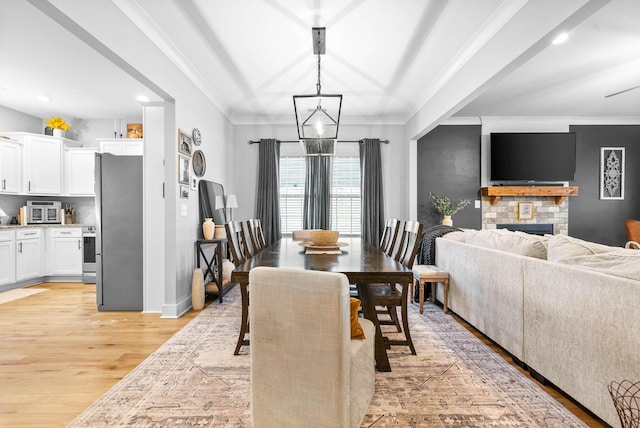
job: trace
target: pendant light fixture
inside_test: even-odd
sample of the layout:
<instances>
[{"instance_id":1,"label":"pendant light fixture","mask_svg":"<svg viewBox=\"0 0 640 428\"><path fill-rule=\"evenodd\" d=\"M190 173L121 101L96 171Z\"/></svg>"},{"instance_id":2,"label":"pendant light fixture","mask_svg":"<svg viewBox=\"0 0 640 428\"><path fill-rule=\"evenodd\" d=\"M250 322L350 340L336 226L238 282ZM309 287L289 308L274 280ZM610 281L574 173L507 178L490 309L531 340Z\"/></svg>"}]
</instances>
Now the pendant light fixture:
<instances>
[{"instance_id":1,"label":"pendant light fixture","mask_svg":"<svg viewBox=\"0 0 640 428\"><path fill-rule=\"evenodd\" d=\"M293 98L299 140L337 140L341 108L342 94L321 94L321 77L320 70L321 55L325 55L325 37L326 31L325 27L312 27L313 52L317 57L318 71L317 76L316 93L308 95L294 95Z\"/></svg>"}]
</instances>

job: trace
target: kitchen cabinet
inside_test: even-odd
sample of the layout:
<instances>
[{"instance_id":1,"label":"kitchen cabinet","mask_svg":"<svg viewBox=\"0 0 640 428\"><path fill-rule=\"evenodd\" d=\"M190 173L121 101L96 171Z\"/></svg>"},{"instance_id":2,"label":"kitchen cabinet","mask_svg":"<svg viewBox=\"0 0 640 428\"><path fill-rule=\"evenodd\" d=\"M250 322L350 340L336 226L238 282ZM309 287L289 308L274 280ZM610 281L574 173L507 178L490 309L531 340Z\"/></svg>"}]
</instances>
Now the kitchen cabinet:
<instances>
[{"instance_id":1,"label":"kitchen cabinet","mask_svg":"<svg viewBox=\"0 0 640 428\"><path fill-rule=\"evenodd\" d=\"M15 239L15 230L0 230L0 286L13 283L16 281L16 267L15 262L16 258Z\"/></svg>"},{"instance_id":2,"label":"kitchen cabinet","mask_svg":"<svg viewBox=\"0 0 640 428\"><path fill-rule=\"evenodd\" d=\"M22 182L22 145L16 141L12 140L6 140L0 139L0 193L6 193L15 194L20 193Z\"/></svg>"},{"instance_id":3,"label":"kitchen cabinet","mask_svg":"<svg viewBox=\"0 0 640 428\"><path fill-rule=\"evenodd\" d=\"M28 194L43 195L60 195L62 192L62 139L45 136L29 135L25 137L25 150L26 148L25 163L26 168L25 191Z\"/></svg>"},{"instance_id":4,"label":"kitchen cabinet","mask_svg":"<svg viewBox=\"0 0 640 428\"><path fill-rule=\"evenodd\" d=\"M44 240L42 230L38 228L27 228L17 230L15 242L16 246L16 280L17 282L42 276L44 262Z\"/></svg>"},{"instance_id":5,"label":"kitchen cabinet","mask_svg":"<svg viewBox=\"0 0 640 428\"><path fill-rule=\"evenodd\" d=\"M53 228L47 230L48 239L47 240L47 275L82 275L82 257L83 253L82 242L82 232L81 228L68 228Z\"/></svg>"},{"instance_id":6,"label":"kitchen cabinet","mask_svg":"<svg viewBox=\"0 0 640 428\"><path fill-rule=\"evenodd\" d=\"M95 157L96 149L88 148L75 148L71 149L65 149L64 169L65 173L65 195L82 196L95 196L94 184L95 178L94 174L95 170Z\"/></svg>"},{"instance_id":7,"label":"kitchen cabinet","mask_svg":"<svg viewBox=\"0 0 640 428\"><path fill-rule=\"evenodd\" d=\"M116 155L135 155L139 156L143 155L143 139L119 138L121 139L97 139L100 143L100 153L108 153Z\"/></svg>"}]
</instances>

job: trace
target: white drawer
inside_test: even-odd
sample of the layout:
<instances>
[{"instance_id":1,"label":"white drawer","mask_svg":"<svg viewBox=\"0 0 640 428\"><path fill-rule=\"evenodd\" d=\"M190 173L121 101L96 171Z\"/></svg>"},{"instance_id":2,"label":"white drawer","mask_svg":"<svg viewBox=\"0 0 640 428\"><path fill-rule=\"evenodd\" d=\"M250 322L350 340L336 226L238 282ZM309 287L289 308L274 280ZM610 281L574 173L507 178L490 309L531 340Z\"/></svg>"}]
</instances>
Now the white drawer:
<instances>
[{"instance_id":1,"label":"white drawer","mask_svg":"<svg viewBox=\"0 0 640 428\"><path fill-rule=\"evenodd\" d=\"M14 230L0 230L0 242L5 241L10 241L14 239L15 237L15 235Z\"/></svg>"},{"instance_id":2,"label":"white drawer","mask_svg":"<svg viewBox=\"0 0 640 428\"><path fill-rule=\"evenodd\" d=\"M82 230L79 228L56 228L51 231L51 236L54 238L82 238Z\"/></svg>"},{"instance_id":3,"label":"white drawer","mask_svg":"<svg viewBox=\"0 0 640 428\"><path fill-rule=\"evenodd\" d=\"M40 237L42 232L41 229L20 229L16 231L16 240L31 239L41 238Z\"/></svg>"}]
</instances>

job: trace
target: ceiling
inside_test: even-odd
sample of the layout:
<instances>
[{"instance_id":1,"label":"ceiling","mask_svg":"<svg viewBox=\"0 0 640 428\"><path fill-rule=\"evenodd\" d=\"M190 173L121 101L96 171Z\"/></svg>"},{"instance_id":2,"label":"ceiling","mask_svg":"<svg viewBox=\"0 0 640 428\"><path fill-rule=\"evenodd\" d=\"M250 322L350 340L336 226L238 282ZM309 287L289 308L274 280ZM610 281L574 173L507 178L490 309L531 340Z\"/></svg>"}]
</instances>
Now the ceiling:
<instances>
[{"instance_id":1,"label":"ceiling","mask_svg":"<svg viewBox=\"0 0 640 428\"><path fill-rule=\"evenodd\" d=\"M432 118L494 116L639 117L640 88L606 99L605 95L640 85L640 2L636 0L481 0L256 0L234 1L186 0L100 0L118 8L133 23L235 124L294 123L292 95L314 93L317 77L317 59L312 52L311 27L326 26L326 54L321 57L322 92L343 94L343 124L404 124L432 103L440 105ZM137 95L144 94L152 101L160 100L164 93L108 58L68 31L69 21L43 12L47 8L70 9L76 0L2 0L0 13L4 18L0 32L0 105L42 118L58 115L71 118L104 119L141 116ZM558 46L548 43L561 29L570 32L568 41ZM39 93L52 98L46 104L34 100Z\"/></svg>"}]
</instances>

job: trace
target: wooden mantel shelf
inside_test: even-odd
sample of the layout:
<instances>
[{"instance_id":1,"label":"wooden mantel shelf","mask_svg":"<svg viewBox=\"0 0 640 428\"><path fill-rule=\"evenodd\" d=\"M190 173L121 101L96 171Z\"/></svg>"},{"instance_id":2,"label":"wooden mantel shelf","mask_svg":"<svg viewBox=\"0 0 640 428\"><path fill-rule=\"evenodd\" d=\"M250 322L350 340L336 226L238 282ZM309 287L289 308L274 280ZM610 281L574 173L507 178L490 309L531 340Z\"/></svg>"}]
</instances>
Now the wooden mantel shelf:
<instances>
[{"instance_id":1,"label":"wooden mantel shelf","mask_svg":"<svg viewBox=\"0 0 640 428\"><path fill-rule=\"evenodd\" d=\"M485 187L481 188L482 196L490 197L490 201L491 205L495 205L499 201L502 196L531 196L554 197L556 205L561 204L567 196L578 196L578 186L494 186L492 187Z\"/></svg>"}]
</instances>

